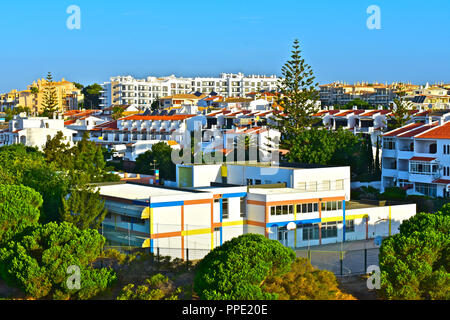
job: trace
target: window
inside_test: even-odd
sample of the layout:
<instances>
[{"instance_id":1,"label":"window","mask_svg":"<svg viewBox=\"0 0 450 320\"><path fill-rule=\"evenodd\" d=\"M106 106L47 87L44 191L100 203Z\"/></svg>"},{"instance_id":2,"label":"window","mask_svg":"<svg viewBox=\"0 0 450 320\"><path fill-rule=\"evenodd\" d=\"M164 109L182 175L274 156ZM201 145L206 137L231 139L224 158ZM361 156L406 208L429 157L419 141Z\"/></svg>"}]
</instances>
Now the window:
<instances>
[{"instance_id":1,"label":"window","mask_svg":"<svg viewBox=\"0 0 450 320\"><path fill-rule=\"evenodd\" d=\"M253 185L253 180L251 179L246 179L247 183L247 185Z\"/></svg>"},{"instance_id":2,"label":"window","mask_svg":"<svg viewBox=\"0 0 450 320\"><path fill-rule=\"evenodd\" d=\"M139 218L126 216L121 216L121 222L129 223L134 224L144 225L145 223L145 221Z\"/></svg>"},{"instance_id":3,"label":"window","mask_svg":"<svg viewBox=\"0 0 450 320\"><path fill-rule=\"evenodd\" d=\"M322 238L333 238L337 237L337 222L328 222L322 224L321 233Z\"/></svg>"},{"instance_id":4,"label":"window","mask_svg":"<svg viewBox=\"0 0 450 320\"><path fill-rule=\"evenodd\" d=\"M261 180L257 179L255 181L255 185L261 185Z\"/></svg>"},{"instance_id":5,"label":"window","mask_svg":"<svg viewBox=\"0 0 450 320\"><path fill-rule=\"evenodd\" d=\"M430 197L436 197L437 195L437 189L436 185L432 184L422 183L416 183L415 186L416 191Z\"/></svg>"},{"instance_id":6,"label":"window","mask_svg":"<svg viewBox=\"0 0 450 320\"><path fill-rule=\"evenodd\" d=\"M318 212L318 203L306 203L304 204L298 204L297 207L297 212L298 214L305 213L309 213Z\"/></svg>"},{"instance_id":7,"label":"window","mask_svg":"<svg viewBox=\"0 0 450 320\"><path fill-rule=\"evenodd\" d=\"M395 149L395 140L392 138L383 138L383 147L384 149L393 150Z\"/></svg>"},{"instance_id":8,"label":"window","mask_svg":"<svg viewBox=\"0 0 450 320\"><path fill-rule=\"evenodd\" d=\"M417 174L421 174L430 175L437 172L438 167L437 164L433 164L428 162L417 162L411 161L410 164L410 173Z\"/></svg>"},{"instance_id":9,"label":"window","mask_svg":"<svg viewBox=\"0 0 450 320\"><path fill-rule=\"evenodd\" d=\"M346 220L346 224L345 231L348 232L355 232L355 229L354 220Z\"/></svg>"},{"instance_id":10,"label":"window","mask_svg":"<svg viewBox=\"0 0 450 320\"><path fill-rule=\"evenodd\" d=\"M246 218L246 202L245 198L241 198L240 201L240 213L241 211L240 217L244 218L245 216Z\"/></svg>"},{"instance_id":11,"label":"window","mask_svg":"<svg viewBox=\"0 0 450 320\"><path fill-rule=\"evenodd\" d=\"M228 201L230 199L222 199L222 217L223 219L227 219L229 218Z\"/></svg>"},{"instance_id":12,"label":"window","mask_svg":"<svg viewBox=\"0 0 450 320\"><path fill-rule=\"evenodd\" d=\"M319 225L317 224L306 224L302 226L303 232L302 230L303 236L303 240L315 240L319 239Z\"/></svg>"},{"instance_id":13,"label":"window","mask_svg":"<svg viewBox=\"0 0 450 320\"><path fill-rule=\"evenodd\" d=\"M271 216L272 215L282 215L293 214L294 212L294 206L292 205L284 205L280 206L272 206L270 209Z\"/></svg>"},{"instance_id":14,"label":"window","mask_svg":"<svg viewBox=\"0 0 450 320\"><path fill-rule=\"evenodd\" d=\"M341 210L343 207L343 202L341 201L330 201L326 202L322 202L321 205L321 210L324 211L328 211Z\"/></svg>"}]
</instances>

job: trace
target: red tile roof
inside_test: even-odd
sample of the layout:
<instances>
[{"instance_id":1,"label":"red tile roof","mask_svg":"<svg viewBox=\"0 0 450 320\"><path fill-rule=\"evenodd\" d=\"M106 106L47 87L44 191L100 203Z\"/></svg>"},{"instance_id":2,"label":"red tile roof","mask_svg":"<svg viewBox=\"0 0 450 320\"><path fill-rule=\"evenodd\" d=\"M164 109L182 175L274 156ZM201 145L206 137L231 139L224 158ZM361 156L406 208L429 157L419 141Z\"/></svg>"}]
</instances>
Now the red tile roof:
<instances>
[{"instance_id":1,"label":"red tile roof","mask_svg":"<svg viewBox=\"0 0 450 320\"><path fill-rule=\"evenodd\" d=\"M425 161L429 162L435 160L436 160L436 158L426 157L414 157L408 160L413 161Z\"/></svg>"},{"instance_id":2,"label":"red tile roof","mask_svg":"<svg viewBox=\"0 0 450 320\"><path fill-rule=\"evenodd\" d=\"M426 124L428 125L423 125L423 126L416 129L411 130L404 133L398 134L397 136L402 138L406 138L413 137L432 128L437 126L439 124L435 123L431 124L433 125Z\"/></svg>"},{"instance_id":3,"label":"red tile roof","mask_svg":"<svg viewBox=\"0 0 450 320\"><path fill-rule=\"evenodd\" d=\"M133 120L135 121L139 120L164 121L173 121L186 120L186 119L194 117L196 115L182 115L162 116L148 116L136 115L132 115L119 119L122 120Z\"/></svg>"},{"instance_id":4,"label":"red tile roof","mask_svg":"<svg viewBox=\"0 0 450 320\"><path fill-rule=\"evenodd\" d=\"M437 139L450 139L450 122L447 122L442 125L416 136L416 138Z\"/></svg>"},{"instance_id":5,"label":"red tile roof","mask_svg":"<svg viewBox=\"0 0 450 320\"><path fill-rule=\"evenodd\" d=\"M436 179L438 180L434 180L433 183L442 184L446 184L444 185L450 184L450 180L444 179Z\"/></svg>"},{"instance_id":6,"label":"red tile roof","mask_svg":"<svg viewBox=\"0 0 450 320\"><path fill-rule=\"evenodd\" d=\"M405 132L419 127L423 125L425 123L418 122L420 123L415 123L409 124L400 128L390 131L383 135L385 137L393 137Z\"/></svg>"}]
</instances>

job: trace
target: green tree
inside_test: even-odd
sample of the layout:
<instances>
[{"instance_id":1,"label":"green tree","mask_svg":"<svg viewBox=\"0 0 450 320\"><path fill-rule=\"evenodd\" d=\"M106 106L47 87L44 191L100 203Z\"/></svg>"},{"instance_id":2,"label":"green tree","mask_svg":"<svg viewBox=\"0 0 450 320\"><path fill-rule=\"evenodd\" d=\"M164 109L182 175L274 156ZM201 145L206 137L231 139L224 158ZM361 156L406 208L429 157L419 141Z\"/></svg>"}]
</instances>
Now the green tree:
<instances>
[{"instance_id":1,"label":"green tree","mask_svg":"<svg viewBox=\"0 0 450 320\"><path fill-rule=\"evenodd\" d=\"M58 99L57 90L54 84L53 77L50 71L47 76L43 95L42 106L43 110L42 111L42 116L48 117L50 118L54 118L54 114L58 111Z\"/></svg>"},{"instance_id":2,"label":"green tree","mask_svg":"<svg viewBox=\"0 0 450 320\"><path fill-rule=\"evenodd\" d=\"M450 204L445 204L438 213L420 213L401 223L399 230L400 232L384 240L380 248L379 258L381 273L381 296L387 299L421 300L422 299L450 300Z\"/></svg>"},{"instance_id":3,"label":"green tree","mask_svg":"<svg viewBox=\"0 0 450 320\"><path fill-rule=\"evenodd\" d=\"M401 97L398 99L394 99L394 106L392 112L392 116L390 117L390 121L388 121L388 130L393 130L404 126L410 121L412 116L411 117L412 104L410 101L406 101Z\"/></svg>"},{"instance_id":4,"label":"green tree","mask_svg":"<svg viewBox=\"0 0 450 320\"><path fill-rule=\"evenodd\" d=\"M112 112L112 116L111 116L113 120L116 120L122 118L125 110L124 107L120 106L114 106Z\"/></svg>"},{"instance_id":5,"label":"green tree","mask_svg":"<svg viewBox=\"0 0 450 320\"><path fill-rule=\"evenodd\" d=\"M302 59L299 41L295 39L293 47L291 58L282 68L282 79L279 84L279 88L280 94L278 103L284 109L282 114L277 113L273 120L275 121L274 128L279 130L282 138L280 143L281 147L288 149L293 145L292 139L303 130L307 129L317 122L312 116L318 109L317 102L319 99L319 94L317 90L312 68Z\"/></svg>"},{"instance_id":6,"label":"green tree","mask_svg":"<svg viewBox=\"0 0 450 320\"><path fill-rule=\"evenodd\" d=\"M334 274L330 271L317 269L313 267L309 261L305 258L297 258L291 267L290 271L280 276L269 276L264 285L263 290L267 292L277 294L279 300L356 300L351 295L341 292L338 287L338 283Z\"/></svg>"},{"instance_id":7,"label":"green tree","mask_svg":"<svg viewBox=\"0 0 450 320\"><path fill-rule=\"evenodd\" d=\"M37 226L40 214L40 208L43 202L41 195L33 189L20 185L6 185L0 184L0 246L4 245L7 241L12 240L15 236L19 234L29 227Z\"/></svg>"},{"instance_id":8,"label":"green tree","mask_svg":"<svg viewBox=\"0 0 450 320\"><path fill-rule=\"evenodd\" d=\"M58 131L56 135L51 139L47 141L43 149L44 154L47 162L50 163L55 163L58 167L63 168L70 168L70 163L72 162L68 153L69 143L64 143L65 138L62 131Z\"/></svg>"},{"instance_id":9,"label":"green tree","mask_svg":"<svg viewBox=\"0 0 450 320\"><path fill-rule=\"evenodd\" d=\"M172 148L162 141L151 146L153 148L138 156L136 160L135 172L143 174L154 174L153 166L150 166L154 163L156 163L156 169L160 169L160 178L167 180L174 181L176 178L176 167L172 160L171 156L172 152Z\"/></svg>"},{"instance_id":10,"label":"green tree","mask_svg":"<svg viewBox=\"0 0 450 320\"><path fill-rule=\"evenodd\" d=\"M116 274L109 268L96 269L91 266L101 254L106 239L95 230L80 230L71 224L66 222L59 224L53 222L48 224L39 226L19 241L11 241L4 247L0 249L0 276L10 285L17 286L28 296L38 299L88 299L102 292L116 280ZM76 266L80 268L80 288L68 288L67 281L70 275L67 270L71 266Z\"/></svg>"},{"instance_id":11,"label":"green tree","mask_svg":"<svg viewBox=\"0 0 450 320\"><path fill-rule=\"evenodd\" d=\"M38 87L31 87L30 90L31 93L35 95L36 95L40 92L39 91Z\"/></svg>"},{"instance_id":12,"label":"green tree","mask_svg":"<svg viewBox=\"0 0 450 320\"><path fill-rule=\"evenodd\" d=\"M226 242L221 246L214 249L203 259L197 264L197 270L194 281L194 289L201 299L212 300L247 300L276 299L277 295L264 291L262 288L267 278L271 276L275 276L284 274L290 270L291 265L295 259L295 254L293 250L284 246L277 241L268 239L261 235L253 234L245 234Z\"/></svg>"},{"instance_id":13,"label":"green tree","mask_svg":"<svg viewBox=\"0 0 450 320\"><path fill-rule=\"evenodd\" d=\"M73 223L77 227L82 230L90 228L93 229L99 229L108 211L105 209L104 202L99 195L99 191L95 191L91 188L85 185L84 187L75 189L68 195L68 199L62 199L62 207L60 211L61 220Z\"/></svg>"},{"instance_id":14,"label":"green tree","mask_svg":"<svg viewBox=\"0 0 450 320\"><path fill-rule=\"evenodd\" d=\"M381 178L381 170L380 151L380 146L381 148L380 142L380 138L381 137L377 136L376 149L376 153L374 167L374 176L375 180L380 180Z\"/></svg>"},{"instance_id":15,"label":"green tree","mask_svg":"<svg viewBox=\"0 0 450 320\"><path fill-rule=\"evenodd\" d=\"M336 150L336 141L334 138L335 133L327 130L312 129L301 132L291 139L292 145L286 157L290 162L296 162L310 164L319 164L326 165L330 163Z\"/></svg>"},{"instance_id":16,"label":"green tree","mask_svg":"<svg viewBox=\"0 0 450 320\"><path fill-rule=\"evenodd\" d=\"M285 157L290 162L296 162L310 164L332 165L339 166L351 166L352 174L355 177L368 174L369 161L373 161L373 157L368 152L367 142L362 135L355 135L351 132L340 128L334 131L325 130L316 128L303 131L296 135L292 140L292 145L288 153Z\"/></svg>"},{"instance_id":17,"label":"green tree","mask_svg":"<svg viewBox=\"0 0 450 320\"><path fill-rule=\"evenodd\" d=\"M353 109L356 105L357 109L374 109L375 107L373 106L368 102L359 98L357 98L340 107L342 109Z\"/></svg>"},{"instance_id":18,"label":"green tree","mask_svg":"<svg viewBox=\"0 0 450 320\"><path fill-rule=\"evenodd\" d=\"M179 296L181 292L181 288L176 288L172 281L167 277L161 274L157 274L147 279L143 285L137 286L134 284L129 284L124 287L117 298L117 300L178 300Z\"/></svg>"},{"instance_id":19,"label":"green tree","mask_svg":"<svg viewBox=\"0 0 450 320\"><path fill-rule=\"evenodd\" d=\"M100 104L100 100L101 92L104 88L102 86L96 83L93 84L82 88L82 93L84 96L84 104L85 108L92 109L97 108Z\"/></svg>"},{"instance_id":20,"label":"green tree","mask_svg":"<svg viewBox=\"0 0 450 320\"><path fill-rule=\"evenodd\" d=\"M160 103L159 98L157 101L156 99L153 103L152 101L151 107L150 107L152 111L159 110L160 108Z\"/></svg>"}]
</instances>

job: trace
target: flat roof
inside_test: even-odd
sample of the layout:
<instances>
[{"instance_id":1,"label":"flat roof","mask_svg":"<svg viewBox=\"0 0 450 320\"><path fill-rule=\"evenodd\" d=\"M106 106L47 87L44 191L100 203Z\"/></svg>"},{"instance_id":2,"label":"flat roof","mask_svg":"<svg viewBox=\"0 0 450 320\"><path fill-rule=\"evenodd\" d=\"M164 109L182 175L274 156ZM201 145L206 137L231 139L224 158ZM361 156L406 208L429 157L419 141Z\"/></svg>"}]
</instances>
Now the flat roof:
<instances>
[{"instance_id":1,"label":"flat roof","mask_svg":"<svg viewBox=\"0 0 450 320\"><path fill-rule=\"evenodd\" d=\"M147 200L151 197L166 196L175 196L191 194L199 192L184 190L178 190L173 188L157 187L149 185L143 185L127 183L119 183L121 184L106 185L102 185L98 186L99 190L101 196L105 196L125 199L132 200Z\"/></svg>"}]
</instances>

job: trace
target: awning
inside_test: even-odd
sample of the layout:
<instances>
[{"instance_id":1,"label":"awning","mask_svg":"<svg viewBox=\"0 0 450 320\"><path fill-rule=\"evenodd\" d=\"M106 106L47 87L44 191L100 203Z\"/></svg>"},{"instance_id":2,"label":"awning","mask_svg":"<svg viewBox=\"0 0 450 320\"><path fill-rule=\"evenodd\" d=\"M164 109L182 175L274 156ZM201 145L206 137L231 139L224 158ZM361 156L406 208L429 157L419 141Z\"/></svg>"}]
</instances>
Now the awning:
<instances>
[{"instance_id":1,"label":"awning","mask_svg":"<svg viewBox=\"0 0 450 320\"><path fill-rule=\"evenodd\" d=\"M438 180L434 180L433 183L439 184L446 185L450 184L450 180L444 179L436 179Z\"/></svg>"},{"instance_id":2,"label":"awning","mask_svg":"<svg viewBox=\"0 0 450 320\"><path fill-rule=\"evenodd\" d=\"M423 161L430 162L436 160L436 158L426 157L414 157L408 160L411 161Z\"/></svg>"}]
</instances>

